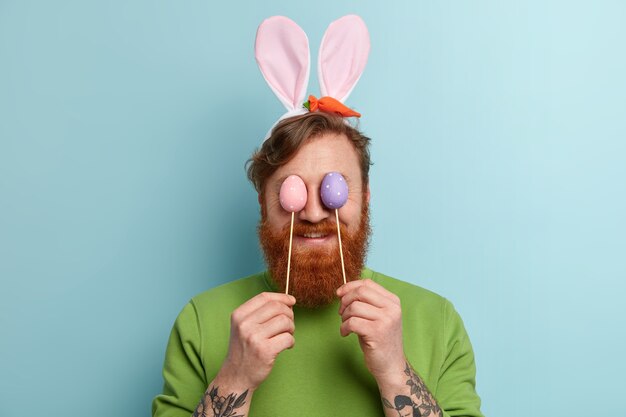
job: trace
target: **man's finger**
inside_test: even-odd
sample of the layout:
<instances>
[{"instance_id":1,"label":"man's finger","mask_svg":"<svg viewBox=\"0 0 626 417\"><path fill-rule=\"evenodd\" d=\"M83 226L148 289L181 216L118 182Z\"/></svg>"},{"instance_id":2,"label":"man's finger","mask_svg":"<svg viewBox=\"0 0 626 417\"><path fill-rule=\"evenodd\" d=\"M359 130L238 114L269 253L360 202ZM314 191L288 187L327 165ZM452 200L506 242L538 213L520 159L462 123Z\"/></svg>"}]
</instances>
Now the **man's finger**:
<instances>
[{"instance_id":1,"label":"man's finger","mask_svg":"<svg viewBox=\"0 0 626 417\"><path fill-rule=\"evenodd\" d=\"M268 343L276 354L277 354L285 350L293 347L295 343L295 339L293 335L289 333L281 333L269 339Z\"/></svg>"},{"instance_id":2,"label":"man's finger","mask_svg":"<svg viewBox=\"0 0 626 417\"><path fill-rule=\"evenodd\" d=\"M346 307L355 301L361 301L372 305L381 308L385 307L390 301L389 299L370 287L362 285L346 293L341 298L341 303L339 312L340 316L344 311Z\"/></svg>"},{"instance_id":3,"label":"man's finger","mask_svg":"<svg viewBox=\"0 0 626 417\"><path fill-rule=\"evenodd\" d=\"M367 303L361 301L355 300L345 308L341 316L343 322L352 317L359 317L368 320L376 320L380 318L383 313L384 315L384 310Z\"/></svg>"},{"instance_id":4,"label":"man's finger","mask_svg":"<svg viewBox=\"0 0 626 417\"><path fill-rule=\"evenodd\" d=\"M389 291L379 284L370 279L363 279L349 282L343 285L337 290L337 294L340 298L348 292L360 287L363 286L371 288L387 298L391 301L400 304L397 296Z\"/></svg>"},{"instance_id":5,"label":"man's finger","mask_svg":"<svg viewBox=\"0 0 626 417\"><path fill-rule=\"evenodd\" d=\"M281 293L263 292L248 300L233 312L233 319L237 320L241 320L266 303L272 301L277 301L291 307L297 302L293 296Z\"/></svg>"},{"instance_id":6,"label":"man's finger","mask_svg":"<svg viewBox=\"0 0 626 417\"><path fill-rule=\"evenodd\" d=\"M367 336L370 332L371 326L373 322L359 317L352 317L347 320L343 322L340 328L340 334L344 337L351 333L355 333L359 336Z\"/></svg>"},{"instance_id":7,"label":"man's finger","mask_svg":"<svg viewBox=\"0 0 626 417\"><path fill-rule=\"evenodd\" d=\"M268 321L258 327L258 334L268 339L270 339L279 334L284 333L288 333L293 334L295 327L294 321L290 318L281 314L274 317Z\"/></svg>"},{"instance_id":8,"label":"man's finger","mask_svg":"<svg viewBox=\"0 0 626 417\"><path fill-rule=\"evenodd\" d=\"M279 301L269 301L258 308L249 314L249 316L244 319L251 319L258 324L262 324L266 322L276 316L282 314L292 319L294 318L294 316L292 308Z\"/></svg>"}]
</instances>

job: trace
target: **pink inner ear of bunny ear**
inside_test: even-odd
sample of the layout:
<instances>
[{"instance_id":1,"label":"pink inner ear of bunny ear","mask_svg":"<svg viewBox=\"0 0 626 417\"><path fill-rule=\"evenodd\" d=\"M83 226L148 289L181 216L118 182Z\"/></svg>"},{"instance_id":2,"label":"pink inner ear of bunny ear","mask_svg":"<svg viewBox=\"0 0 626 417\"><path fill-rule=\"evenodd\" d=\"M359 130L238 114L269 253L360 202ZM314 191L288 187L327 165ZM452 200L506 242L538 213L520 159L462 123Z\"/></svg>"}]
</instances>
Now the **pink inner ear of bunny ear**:
<instances>
[{"instance_id":1,"label":"pink inner ear of bunny ear","mask_svg":"<svg viewBox=\"0 0 626 417\"><path fill-rule=\"evenodd\" d=\"M304 100L308 83L310 68L310 56L308 39L304 31L292 20L283 16L273 16L263 21L257 31L255 46L255 56L260 69L266 81L272 90L287 109L291 110L301 107Z\"/></svg>"},{"instance_id":2,"label":"pink inner ear of bunny ear","mask_svg":"<svg viewBox=\"0 0 626 417\"><path fill-rule=\"evenodd\" d=\"M320 47L318 63L318 74L321 92L325 96L330 96L342 102L346 100L359 79L365 68L370 48L369 32L364 22L358 15L347 15L331 23L325 33Z\"/></svg>"}]
</instances>

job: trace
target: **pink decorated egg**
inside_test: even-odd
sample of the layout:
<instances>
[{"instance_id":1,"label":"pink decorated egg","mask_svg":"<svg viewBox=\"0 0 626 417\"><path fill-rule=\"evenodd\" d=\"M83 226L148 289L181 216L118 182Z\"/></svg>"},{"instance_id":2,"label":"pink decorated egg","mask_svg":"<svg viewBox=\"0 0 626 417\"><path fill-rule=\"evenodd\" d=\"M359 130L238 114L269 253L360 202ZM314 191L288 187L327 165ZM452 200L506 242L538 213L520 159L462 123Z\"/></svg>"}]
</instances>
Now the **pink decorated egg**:
<instances>
[{"instance_id":1,"label":"pink decorated egg","mask_svg":"<svg viewBox=\"0 0 626 417\"><path fill-rule=\"evenodd\" d=\"M280 189L279 199L281 205L286 211L293 212L297 212L303 209L307 201L307 189L302 179L296 175L289 175L283 182Z\"/></svg>"}]
</instances>

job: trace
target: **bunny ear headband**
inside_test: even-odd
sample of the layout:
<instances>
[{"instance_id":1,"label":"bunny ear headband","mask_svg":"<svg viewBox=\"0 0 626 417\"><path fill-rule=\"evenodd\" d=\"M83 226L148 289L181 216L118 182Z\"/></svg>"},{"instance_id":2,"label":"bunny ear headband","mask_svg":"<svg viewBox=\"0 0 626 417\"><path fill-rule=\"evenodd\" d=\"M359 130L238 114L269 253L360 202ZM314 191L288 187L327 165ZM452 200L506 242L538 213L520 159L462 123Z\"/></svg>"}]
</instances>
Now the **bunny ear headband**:
<instances>
[{"instance_id":1,"label":"bunny ear headband","mask_svg":"<svg viewBox=\"0 0 626 417\"><path fill-rule=\"evenodd\" d=\"M308 39L304 31L292 20L283 16L273 16L263 21L257 31L255 46L255 56L260 69L268 85L288 111L272 126L265 138L267 141L273 128L283 119L315 111L322 111L339 114L345 117L360 117L360 114L343 105L357 83L366 65L370 47L369 33L365 24L359 16L347 15L331 23L324 34L319 51L318 64L318 75L322 97L318 99L309 95L309 101L304 102L310 74L310 55Z\"/></svg>"}]
</instances>

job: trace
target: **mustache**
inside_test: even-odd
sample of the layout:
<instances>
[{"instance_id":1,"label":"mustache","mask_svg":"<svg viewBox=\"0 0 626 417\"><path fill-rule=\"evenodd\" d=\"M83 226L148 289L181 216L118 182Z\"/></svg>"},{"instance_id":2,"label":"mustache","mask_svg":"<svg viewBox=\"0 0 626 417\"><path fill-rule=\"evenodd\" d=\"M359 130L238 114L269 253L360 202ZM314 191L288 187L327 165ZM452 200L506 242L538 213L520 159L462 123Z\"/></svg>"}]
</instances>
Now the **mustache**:
<instances>
[{"instance_id":1,"label":"mustache","mask_svg":"<svg viewBox=\"0 0 626 417\"><path fill-rule=\"evenodd\" d=\"M315 233L326 234L337 234L337 226L336 221L326 220L319 223L294 223L294 227L293 231L294 235L299 235ZM290 224L288 224L283 228L283 232L288 236L290 229ZM342 234L345 233L345 227L340 221L340 225Z\"/></svg>"}]
</instances>

